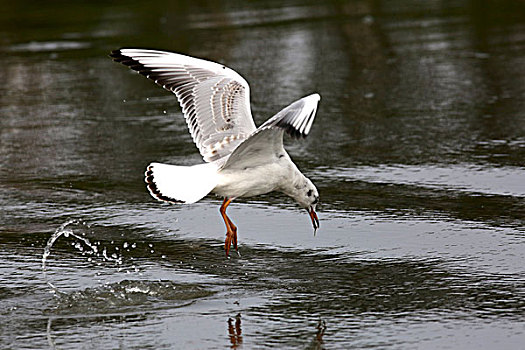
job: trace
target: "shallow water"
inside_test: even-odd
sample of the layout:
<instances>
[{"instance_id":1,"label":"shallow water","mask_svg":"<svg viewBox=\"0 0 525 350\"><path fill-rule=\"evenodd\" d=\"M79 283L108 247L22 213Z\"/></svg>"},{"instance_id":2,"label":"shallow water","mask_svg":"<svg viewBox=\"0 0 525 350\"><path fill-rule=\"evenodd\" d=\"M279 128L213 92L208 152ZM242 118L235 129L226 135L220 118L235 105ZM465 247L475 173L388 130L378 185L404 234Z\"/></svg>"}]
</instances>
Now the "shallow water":
<instances>
[{"instance_id":1,"label":"shallow water","mask_svg":"<svg viewBox=\"0 0 525 350\"><path fill-rule=\"evenodd\" d=\"M52 4L41 5L28 1L9 3L0 17L0 223L0 347L17 349L140 348L250 348L487 349L520 348L525 338L525 6L519 1L369 1L327 2L271 1L213 3L155 2ZM224 226L218 213L220 199L211 196L196 204L182 207L159 204L149 196L142 180L145 167L151 160L188 165L201 161L173 96L107 58L108 52L123 45L162 48L223 62L243 75L251 84L252 111L258 125L293 100L316 91L323 97L310 137L300 142L287 141L287 149L301 169L317 184L321 195L319 214L322 226L314 237L308 216L285 197L274 194L234 202L227 210L239 228L240 256L223 257Z\"/></svg>"}]
</instances>

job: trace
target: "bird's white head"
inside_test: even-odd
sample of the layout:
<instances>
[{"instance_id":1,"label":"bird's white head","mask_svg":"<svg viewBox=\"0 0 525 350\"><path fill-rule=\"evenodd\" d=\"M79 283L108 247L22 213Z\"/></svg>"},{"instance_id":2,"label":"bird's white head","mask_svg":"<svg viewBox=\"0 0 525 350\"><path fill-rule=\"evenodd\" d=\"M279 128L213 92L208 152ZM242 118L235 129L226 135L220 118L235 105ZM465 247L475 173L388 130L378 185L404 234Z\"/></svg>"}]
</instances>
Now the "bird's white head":
<instances>
[{"instance_id":1,"label":"bird's white head","mask_svg":"<svg viewBox=\"0 0 525 350\"><path fill-rule=\"evenodd\" d=\"M294 184L294 190L289 195L303 208L307 210L311 218L314 229L314 233L319 227L319 220L317 215L315 211L317 204L319 201L319 194L317 189L310 179L303 176L300 180Z\"/></svg>"}]
</instances>

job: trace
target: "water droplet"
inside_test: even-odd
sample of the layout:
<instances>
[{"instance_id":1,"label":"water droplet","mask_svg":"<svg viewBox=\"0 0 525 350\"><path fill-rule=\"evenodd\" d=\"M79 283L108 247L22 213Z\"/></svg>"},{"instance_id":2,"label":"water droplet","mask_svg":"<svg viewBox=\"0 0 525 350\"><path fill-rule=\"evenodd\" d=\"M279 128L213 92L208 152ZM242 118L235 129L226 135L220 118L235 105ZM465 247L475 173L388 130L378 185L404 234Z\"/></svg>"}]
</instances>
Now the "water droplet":
<instances>
[{"instance_id":1,"label":"water droplet","mask_svg":"<svg viewBox=\"0 0 525 350\"><path fill-rule=\"evenodd\" d=\"M168 112L165 110L162 112L165 114Z\"/></svg>"},{"instance_id":2,"label":"water droplet","mask_svg":"<svg viewBox=\"0 0 525 350\"><path fill-rule=\"evenodd\" d=\"M362 23L367 24L373 24L375 20L373 16L368 15L362 18Z\"/></svg>"},{"instance_id":3,"label":"water droplet","mask_svg":"<svg viewBox=\"0 0 525 350\"><path fill-rule=\"evenodd\" d=\"M123 243L123 247L124 249L128 248L128 243L126 242Z\"/></svg>"}]
</instances>

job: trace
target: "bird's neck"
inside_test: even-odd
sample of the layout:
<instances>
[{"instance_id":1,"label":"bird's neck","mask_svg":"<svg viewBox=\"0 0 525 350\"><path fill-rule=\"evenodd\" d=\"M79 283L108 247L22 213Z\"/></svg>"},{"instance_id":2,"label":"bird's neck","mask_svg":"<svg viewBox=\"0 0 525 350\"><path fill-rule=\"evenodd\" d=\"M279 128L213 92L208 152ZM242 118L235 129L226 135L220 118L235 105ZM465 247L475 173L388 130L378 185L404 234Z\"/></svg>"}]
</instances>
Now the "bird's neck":
<instances>
[{"instance_id":1,"label":"bird's neck","mask_svg":"<svg viewBox=\"0 0 525 350\"><path fill-rule=\"evenodd\" d=\"M299 170L295 164L291 161L292 167L292 171L289 175L281 190L285 194L289 196L289 197L296 198L299 192L303 189L305 185L308 180Z\"/></svg>"}]
</instances>

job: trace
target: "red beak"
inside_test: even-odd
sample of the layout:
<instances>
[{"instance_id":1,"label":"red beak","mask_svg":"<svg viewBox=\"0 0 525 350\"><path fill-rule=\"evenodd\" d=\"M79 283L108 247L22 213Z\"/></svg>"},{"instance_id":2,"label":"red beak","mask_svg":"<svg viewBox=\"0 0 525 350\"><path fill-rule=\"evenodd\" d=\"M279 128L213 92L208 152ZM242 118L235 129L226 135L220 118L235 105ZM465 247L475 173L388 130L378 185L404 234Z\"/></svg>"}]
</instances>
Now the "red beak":
<instances>
[{"instance_id":1,"label":"red beak","mask_svg":"<svg viewBox=\"0 0 525 350\"><path fill-rule=\"evenodd\" d=\"M314 236L316 232L316 231L320 226L318 217L316 213L313 208L314 207L309 207L307 210L312 221L313 226L314 230Z\"/></svg>"}]
</instances>

